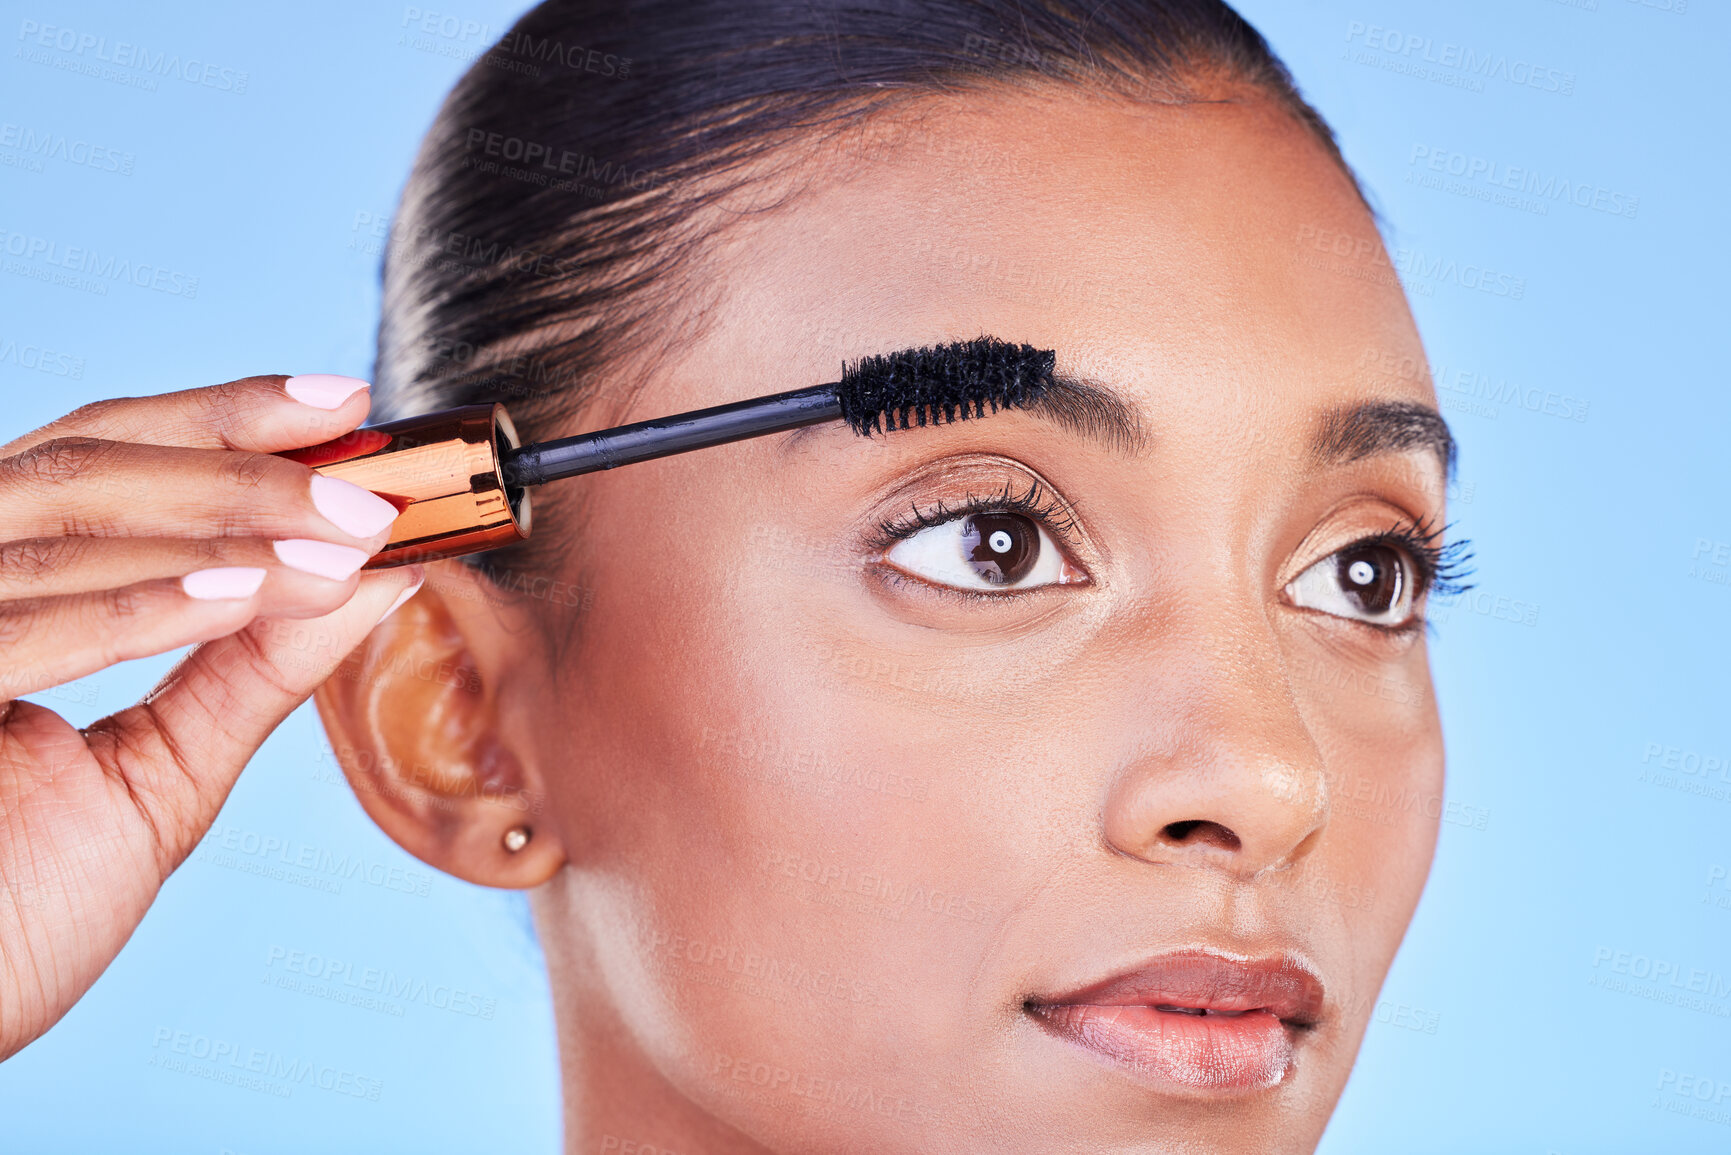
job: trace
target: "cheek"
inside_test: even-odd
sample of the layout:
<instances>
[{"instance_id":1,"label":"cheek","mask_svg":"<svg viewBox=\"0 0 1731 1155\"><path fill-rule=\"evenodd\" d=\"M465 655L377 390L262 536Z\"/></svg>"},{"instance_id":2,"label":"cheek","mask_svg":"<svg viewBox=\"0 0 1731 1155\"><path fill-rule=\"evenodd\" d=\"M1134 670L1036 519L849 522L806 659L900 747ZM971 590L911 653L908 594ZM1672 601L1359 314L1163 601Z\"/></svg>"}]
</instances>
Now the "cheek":
<instances>
[{"instance_id":1,"label":"cheek","mask_svg":"<svg viewBox=\"0 0 1731 1155\"><path fill-rule=\"evenodd\" d=\"M1329 799L1329 821L1312 869L1294 881L1308 890L1318 916L1337 922L1363 968L1356 984L1361 1002L1377 990L1407 928L1428 876L1441 820L1449 812L1444 793L1444 753L1439 719L1423 650L1405 660L1383 665L1347 665L1340 659L1318 658L1311 669L1327 676L1307 678L1304 658L1294 663L1306 722L1322 753Z\"/></svg>"},{"instance_id":2,"label":"cheek","mask_svg":"<svg viewBox=\"0 0 1731 1155\"><path fill-rule=\"evenodd\" d=\"M800 643L782 635L777 607L754 604L719 578L715 588L674 590L651 581L620 589L605 620L597 616L566 690L567 743L550 737L545 757L562 768L559 807L573 855L572 912L611 1003L632 1034L689 1097L756 1134L795 1125L797 1098L821 1098L839 1082L912 1103L890 1127L939 1111L929 1100L933 1071L909 1073L905 1056L957 1054L970 965L989 934L988 917L1003 902L981 877L977 843L957 836L958 798L942 752L921 727L899 727L898 682L912 673L852 664L836 645ZM845 1122L837 1136L884 1122L867 1114ZM795 1147L815 1141L809 1129L787 1139ZM891 1150L899 1132L887 1132L880 1147Z\"/></svg>"},{"instance_id":3,"label":"cheek","mask_svg":"<svg viewBox=\"0 0 1731 1155\"><path fill-rule=\"evenodd\" d=\"M1398 668L1353 669L1343 683L1326 689L1311 687L1304 715L1323 755L1330 805L1329 835L1334 843L1355 860L1371 866L1379 855L1392 855L1387 861L1404 864L1408 886L1422 885L1443 811L1444 765L1441 731L1427 670L1422 662Z\"/></svg>"}]
</instances>

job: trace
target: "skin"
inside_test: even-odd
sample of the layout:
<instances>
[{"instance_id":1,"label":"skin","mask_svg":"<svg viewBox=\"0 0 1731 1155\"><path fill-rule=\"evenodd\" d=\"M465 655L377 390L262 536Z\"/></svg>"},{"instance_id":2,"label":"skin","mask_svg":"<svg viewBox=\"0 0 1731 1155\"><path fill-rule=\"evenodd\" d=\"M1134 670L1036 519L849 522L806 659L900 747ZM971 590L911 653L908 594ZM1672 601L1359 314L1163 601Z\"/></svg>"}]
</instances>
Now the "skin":
<instances>
[{"instance_id":1,"label":"skin","mask_svg":"<svg viewBox=\"0 0 1731 1155\"><path fill-rule=\"evenodd\" d=\"M435 563L421 592L379 623L412 572L325 581L271 567L267 540L290 535L354 545L308 511L302 467L254 456L326 439L363 421L364 398L315 414L283 397L280 377L85 410L0 451L5 536L104 543L105 567L54 554L39 565L57 596L3 601L9 641L50 686L123 658L205 640L150 701L81 733L34 705L4 707L2 874L53 896L48 909L0 906L0 1057L47 1030L119 950L168 872L193 848L257 743L310 689L363 806L408 851L464 879L531 890L555 992L570 1150L679 1152L1310 1151L1320 1137L1430 867L1436 810L1387 800L1441 795L1444 757L1421 630L1392 634L1293 602L1291 579L1351 543L1402 520L1443 521L1443 470L1425 450L1325 462L1314 444L1327 415L1367 400L1435 405L1428 381L1376 370L1423 351L1387 264L1317 254L1305 238L1376 233L1345 177L1305 131L1260 97L1175 108L995 93L927 102L876 140L869 159L812 157L803 196L739 224L695 276L712 294L707 326L638 389L583 415L585 429L831 380L843 359L983 334L1057 350L1059 371L1109 386L1137 408L1146 444L1105 446L1026 412L862 440L838 425L679 456L562 483L543 495L538 534L573 534L569 563L525 594L497 591L459 563ZM1044 1028L1025 1002L1094 984L1167 950L1301 957L1327 990L1322 1013L1270 1086L1178 1088L1111 1063ZM1062 547L1081 581L988 599L942 590L886 563L878 522L1040 479L1076 525ZM30 451L65 433L154 446L153 493L200 513L190 546L160 545L112 456L46 474ZM257 563L271 571L256 596L193 606L174 578L203 565ZM312 656L281 640L276 617L308 618L324 640ZM70 488L93 482L86 518L61 517ZM179 444L219 455L198 468L163 448ZM533 833L515 854L502 841L514 826Z\"/></svg>"},{"instance_id":2,"label":"skin","mask_svg":"<svg viewBox=\"0 0 1731 1155\"><path fill-rule=\"evenodd\" d=\"M52 1026L92 984L127 941L165 881L205 834L241 770L263 741L422 576L418 568L332 579L281 564L272 542L297 541L340 547L356 565L386 544L388 531L355 538L326 518L312 500L312 471L273 454L343 434L365 421L370 401L364 388L332 408L303 404L276 375L146 398L121 398L95 403L0 447L0 875L9 896L30 895L38 901L0 903L0 1060L8 1057ZM195 647L142 702L81 729L19 696L86 676L117 662L190 645ZM185 575L233 567L253 570L262 578L245 597L190 598L181 581Z\"/></svg>"},{"instance_id":3,"label":"skin","mask_svg":"<svg viewBox=\"0 0 1731 1155\"><path fill-rule=\"evenodd\" d=\"M1443 521L1443 466L1423 449L1325 463L1312 446L1328 413L1364 401L1435 404L1428 382L1366 370L1381 357L1425 359L1404 298L1381 264L1308 259L1315 229L1374 239L1375 227L1340 170L1294 121L1259 97L1175 109L1002 94L928 104L862 164L833 163L796 201L733 230L702 271L715 295L709 326L633 396L584 416L587 429L830 380L844 358L983 334L1057 350L1059 371L1109 385L1138 408L1147 445L1126 453L1021 413L864 440L837 425L657 461L564 483L581 516L544 506L577 543L547 598L491 595L462 567L447 564L318 697L334 745L380 825L425 861L481 883L529 886L554 984L571 1151L620 1150L627 1141L675 1152L982 1151L1310 1151L1321 1134L1429 870L1438 810L1388 799L1441 796L1444 757L1421 629L1394 633L1292 603L1288 583L1312 564L1401 520ZM1274 1086L1247 1091L1160 1086L1044 1030L1024 1001L1082 987L1180 947L1303 958L1326 985L1325 1009ZM1026 487L1036 476L1068 505L1078 533L1064 548L1086 581L990 599L949 593L886 566L873 526L908 509ZM391 676L404 659L454 662L479 674L480 693ZM516 855L498 840L520 823L534 833Z\"/></svg>"}]
</instances>

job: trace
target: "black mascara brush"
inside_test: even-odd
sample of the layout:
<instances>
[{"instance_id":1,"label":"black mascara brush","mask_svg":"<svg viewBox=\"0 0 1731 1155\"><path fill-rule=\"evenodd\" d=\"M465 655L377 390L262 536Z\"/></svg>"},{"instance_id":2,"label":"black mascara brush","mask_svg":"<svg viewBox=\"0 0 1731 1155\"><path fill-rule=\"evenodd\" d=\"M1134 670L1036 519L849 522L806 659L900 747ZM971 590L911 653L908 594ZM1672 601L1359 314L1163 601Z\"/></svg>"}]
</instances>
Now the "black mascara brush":
<instances>
[{"instance_id":1,"label":"black mascara brush","mask_svg":"<svg viewBox=\"0 0 1731 1155\"><path fill-rule=\"evenodd\" d=\"M530 535L529 489L544 482L839 419L861 435L973 418L1034 403L1053 383L1055 353L984 337L969 341L867 357L844 369L838 382L523 446L503 405L496 403L463 407L360 429L326 444L281 454L391 499L401 511L391 530L391 540L366 566L374 569L493 549Z\"/></svg>"}]
</instances>

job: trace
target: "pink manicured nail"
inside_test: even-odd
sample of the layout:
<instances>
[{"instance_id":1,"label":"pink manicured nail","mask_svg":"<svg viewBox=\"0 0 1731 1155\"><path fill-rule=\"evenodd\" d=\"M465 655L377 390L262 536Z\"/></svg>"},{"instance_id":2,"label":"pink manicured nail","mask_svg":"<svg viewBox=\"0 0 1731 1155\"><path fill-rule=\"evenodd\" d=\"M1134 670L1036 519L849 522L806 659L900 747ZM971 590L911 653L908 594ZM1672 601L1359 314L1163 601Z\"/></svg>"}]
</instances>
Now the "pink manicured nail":
<instances>
[{"instance_id":1,"label":"pink manicured nail","mask_svg":"<svg viewBox=\"0 0 1731 1155\"><path fill-rule=\"evenodd\" d=\"M369 558L365 550L311 539L287 539L273 542L273 550L284 565L297 570L341 582L353 575Z\"/></svg>"},{"instance_id":2,"label":"pink manicured nail","mask_svg":"<svg viewBox=\"0 0 1731 1155\"><path fill-rule=\"evenodd\" d=\"M424 583L424 573L414 584L401 592L391 606L379 620L381 622L388 618L418 591Z\"/></svg>"},{"instance_id":3,"label":"pink manicured nail","mask_svg":"<svg viewBox=\"0 0 1731 1155\"><path fill-rule=\"evenodd\" d=\"M385 529L399 515L396 507L369 491L354 484L320 474L314 474L311 484L313 502L320 513L345 533L358 538L369 538Z\"/></svg>"},{"instance_id":4,"label":"pink manicured nail","mask_svg":"<svg viewBox=\"0 0 1731 1155\"><path fill-rule=\"evenodd\" d=\"M240 599L249 598L258 591L266 575L266 570L258 567L219 567L194 571L183 576L181 582L184 592L190 597L201 600Z\"/></svg>"},{"instance_id":5,"label":"pink manicured nail","mask_svg":"<svg viewBox=\"0 0 1731 1155\"><path fill-rule=\"evenodd\" d=\"M371 387L368 382L347 376L324 374L306 374L290 377L284 382L283 389L294 399L308 405L327 410L336 409L357 392Z\"/></svg>"}]
</instances>

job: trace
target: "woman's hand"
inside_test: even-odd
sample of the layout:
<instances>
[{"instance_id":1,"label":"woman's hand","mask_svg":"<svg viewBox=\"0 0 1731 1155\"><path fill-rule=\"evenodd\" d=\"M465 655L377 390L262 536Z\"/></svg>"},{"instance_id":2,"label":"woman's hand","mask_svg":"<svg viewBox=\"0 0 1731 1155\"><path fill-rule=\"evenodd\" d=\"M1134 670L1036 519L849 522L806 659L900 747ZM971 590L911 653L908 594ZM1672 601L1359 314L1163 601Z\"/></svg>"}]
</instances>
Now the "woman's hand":
<instances>
[{"instance_id":1,"label":"woman's hand","mask_svg":"<svg viewBox=\"0 0 1731 1155\"><path fill-rule=\"evenodd\" d=\"M370 407L365 384L347 377L261 377L155 397L98 402L0 448L0 885L0 1060L45 1032L86 991L128 940L163 883L208 829L242 768L269 733L333 671L343 656L420 583L419 567L356 573L383 544L397 509L372 493L271 454L333 438L360 426ZM195 643L195 647L142 702L79 730L40 705L14 700L115 664Z\"/></svg>"}]
</instances>

